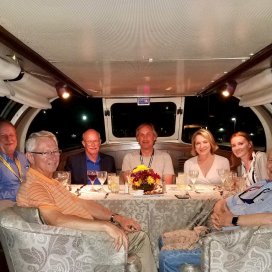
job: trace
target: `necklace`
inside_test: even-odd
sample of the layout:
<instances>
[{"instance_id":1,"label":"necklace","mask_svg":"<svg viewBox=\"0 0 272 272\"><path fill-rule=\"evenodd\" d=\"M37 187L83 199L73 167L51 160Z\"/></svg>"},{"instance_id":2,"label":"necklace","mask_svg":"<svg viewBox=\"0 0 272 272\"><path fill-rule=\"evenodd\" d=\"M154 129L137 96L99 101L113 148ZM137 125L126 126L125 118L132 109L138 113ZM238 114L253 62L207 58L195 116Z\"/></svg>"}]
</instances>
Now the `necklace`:
<instances>
[{"instance_id":1,"label":"necklace","mask_svg":"<svg viewBox=\"0 0 272 272\"><path fill-rule=\"evenodd\" d=\"M154 148L148 164L148 168L150 168L151 167L154 155ZM140 161L142 165L144 164L143 159L143 158L141 150L140 151Z\"/></svg>"}]
</instances>

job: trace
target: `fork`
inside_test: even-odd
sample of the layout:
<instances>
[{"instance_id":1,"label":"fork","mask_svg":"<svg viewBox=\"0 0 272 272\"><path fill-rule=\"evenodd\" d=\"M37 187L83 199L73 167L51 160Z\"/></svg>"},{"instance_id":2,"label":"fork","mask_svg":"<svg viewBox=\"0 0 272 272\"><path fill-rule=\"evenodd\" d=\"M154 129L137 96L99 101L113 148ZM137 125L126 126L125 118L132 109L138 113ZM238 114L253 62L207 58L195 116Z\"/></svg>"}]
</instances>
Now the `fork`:
<instances>
[{"instance_id":1,"label":"fork","mask_svg":"<svg viewBox=\"0 0 272 272\"><path fill-rule=\"evenodd\" d=\"M87 185L88 184L85 184L81 185L77 190L76 188L75 194L78 196L82 195L81 194L81 192L80 192L83 187Z\"/></svg>"},{"instance_id":2,"label":"fork","mask_svg":"<svg viewBox=\"0 0 272 272\"><path fill-rule=\"evenodd\" d=\"M108 199L107 198L109 194L109 192L107 192L104 197L104 199Z\"/></svg>"}]
</instances>

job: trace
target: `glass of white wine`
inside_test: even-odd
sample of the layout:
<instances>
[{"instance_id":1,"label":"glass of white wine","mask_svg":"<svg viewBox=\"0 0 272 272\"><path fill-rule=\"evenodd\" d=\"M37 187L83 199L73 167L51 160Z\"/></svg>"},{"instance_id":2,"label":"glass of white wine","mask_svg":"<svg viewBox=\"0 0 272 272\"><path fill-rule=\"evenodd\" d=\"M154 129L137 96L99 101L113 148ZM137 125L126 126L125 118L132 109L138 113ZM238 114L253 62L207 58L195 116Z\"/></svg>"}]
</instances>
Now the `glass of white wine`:
<instances>
[{"instance_id":1,"label":"glass of white wine","mask_svg":"<svg viewBox=\"0 0 272 272\"><path fill-rule=\"evenodd\" d=\"M107 171L98 171L96 172L97 176L97 177L101 185L101 189L104 193L105 191L104 187L103 187L105 182L107 178Z\"/></svg>"},{"instance_id":2,"label":"glass of white wine","mask_svg":"<svg viewBox=\"0 0 272 272\"><path fill-rule=\"evenodd\" d=\"M190 169L188 173L188 175L192 183L192 189L195 190L195 183L198 177L199 173L200 172L196 169Z\"/></svg>"},{"instance_id":3,"label":"glass of white wine","mask_svg":"<svg viewBox=\"0 0 272 272\"><path fill-rule=\"evenodd\" d=\"M230 171L228 169L220 168L221 169L217 169L217 171L222 183L222 187L223 187L226 180L229 175Z\"/></svg>"},{"instance_id":4,"label":"glass of white wine","mask_svg":"<svg viewBox=\"0 0 272 272\"><path fill-rule=\"evenodd\" d=\"M229 175L229 171L230 172L228 169L220 168L221 169L217 169L218 176L220 177L222 184L222 189L224 189L224 186L227 179Z\"/></svg>"}]
</instances>

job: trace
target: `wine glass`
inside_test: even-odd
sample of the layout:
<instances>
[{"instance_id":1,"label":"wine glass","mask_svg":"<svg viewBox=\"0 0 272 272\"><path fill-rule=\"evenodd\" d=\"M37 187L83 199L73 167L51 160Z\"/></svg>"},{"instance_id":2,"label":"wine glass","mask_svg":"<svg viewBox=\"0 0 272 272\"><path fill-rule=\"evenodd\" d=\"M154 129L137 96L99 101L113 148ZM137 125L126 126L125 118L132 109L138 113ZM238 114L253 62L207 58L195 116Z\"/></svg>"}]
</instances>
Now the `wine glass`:
<instances>
[{"instance_id":1,"label":"wine glass","mask_svg":"<svg viewBox=\"0 0 272 272\"><path fill-rule=\"evenodd\" d=\"M91 186L91 191L95 191L94 188L94 182L97 177L97 172L94 170L87 170L87 175L90 180L92 187Z\"/></svg>"},{"instance_id":2,"label":"wine glass","mask_svg":"<svg viewBox=\"0 0 272 272\"><path fill-rule=\"evenodd\" d=\"M97 177L101 185L101 188L104 193L105 191L105 190L103 186L107 178L107 171L98 171L97 172L96 171Z\"/></svg>"},{"instance_id":3,"label":"wine glass","mask_svg":"<svg viewBox=\"0 0 272 272\"><path fill-rule=\"evenodd\" d=\"M193 186L192 184L192 189L195 190L195 183L198 177L199 173L200 172L196 169L190 169L188 175L189 173L189 177L192 182Z\"/></svg>"},{"instance_id":4,"label":"wine glass","mask_svg":"<svg viewBox=\"0 0 272 272\"><path fill-rule=\"evenodd\" d=\"M222 168L218 169L217 170L217 171L222 183L222 187L223 186L229 174L229 170Z\"/></svg>"}]
</instances>

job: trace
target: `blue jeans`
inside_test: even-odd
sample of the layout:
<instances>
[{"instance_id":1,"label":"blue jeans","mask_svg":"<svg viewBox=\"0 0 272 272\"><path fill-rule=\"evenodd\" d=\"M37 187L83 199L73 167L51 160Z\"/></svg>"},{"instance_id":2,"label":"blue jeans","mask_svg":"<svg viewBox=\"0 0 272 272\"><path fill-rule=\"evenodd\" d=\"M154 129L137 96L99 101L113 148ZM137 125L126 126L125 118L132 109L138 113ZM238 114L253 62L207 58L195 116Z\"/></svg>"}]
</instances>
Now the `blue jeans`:
<instances>
[{"instance_id":1,"label":"blue jeans","mask_svg":"<svg viewBox=\"0 0 272 272\"><path fill-rule=\"evenodd\" d=\"M201 249L197 248L199 249L189 250L164 250L160 251L159 260L159 271L162 272L179 272L180 270L181 265L186 264L200 265L201 261Z\"/></svg>"}]
</instances>

